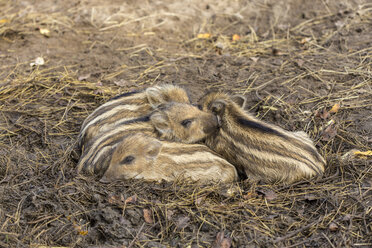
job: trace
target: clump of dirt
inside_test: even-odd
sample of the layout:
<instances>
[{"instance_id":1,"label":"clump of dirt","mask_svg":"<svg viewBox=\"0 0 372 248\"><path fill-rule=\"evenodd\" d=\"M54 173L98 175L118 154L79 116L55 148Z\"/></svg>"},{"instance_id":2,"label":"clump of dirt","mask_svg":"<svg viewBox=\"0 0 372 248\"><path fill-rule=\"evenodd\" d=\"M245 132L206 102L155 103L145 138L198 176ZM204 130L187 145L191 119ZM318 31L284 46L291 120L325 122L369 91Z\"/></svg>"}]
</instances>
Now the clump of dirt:
<instances>
[{"instance_id":1,"label":"clump of dirt","mask_svg":"<svg viewBox=\"0 0 372 248\"><path fill-rule=\"evenodd\" d=\"M37 247L41 245L81 247L119 246L128 247L328 247L371 246L372 173L371 156L342 156L352 149L363 151L371 150L372 134L371 73L372 5L365 1L287 1L213 2L208 0L183 2L165 1L159 2L127 1L123 3L113 1L70 1L64 4L45 1L0 2L0 247ZM324 177L289 185L265 185L255 182L245 181L230 185L203 186L197 183L181 181L173 183L147 183L140 180L129 180L105 184L77 175L75 167L79 156L75 148L76 139L83 121L95 108L117 94L162 83L178 84L187 88L194 102L207 91L215 88L245 95L248 100L248 110L260 118L292 131L302 130L310 134L328 163ZM42 57L45 62L34 65L37 57Z\"/></svg>"}]
</instances>

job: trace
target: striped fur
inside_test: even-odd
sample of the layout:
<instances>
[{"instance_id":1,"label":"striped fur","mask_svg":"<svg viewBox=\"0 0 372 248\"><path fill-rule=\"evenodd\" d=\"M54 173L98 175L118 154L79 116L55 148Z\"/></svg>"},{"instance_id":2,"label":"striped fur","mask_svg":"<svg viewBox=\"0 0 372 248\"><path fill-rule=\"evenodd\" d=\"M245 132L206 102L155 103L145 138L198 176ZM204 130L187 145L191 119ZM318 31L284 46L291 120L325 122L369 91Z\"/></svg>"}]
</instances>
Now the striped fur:
<instances>
[{"instance_id":1,"label":"striped fur","mask_svg":"<svg viewBox=\"0 0 372 248\"><path fill-rule=\"evenodd\" d=\"M204 112L191 104L171 102L162 105L150 115L129 120L118 122L110 129L97 135L84 145L84 148L78 164L78 172L82 172L90 174L98 174L103 170L105 165L104 161L111 157L112 148L117 146L121 142L125 136L135 133L142 133L154 137L160 137L167 140L183 142L184 143L194 143L202 140L217 129L217 119L213 114Z\"/></svg>"},{"instance_id":2,"label":"striped fur","mask_svg":"<svg viewBox=\"0 0 372 248\"><path fill-rule=\"evenodd\" d=\"M109 181L117 179L130 179L128 178L143 179L149 181L173 181L179 178L190 178L191 180L198 181L205 183L218 182L232 182L237 180L237 173L235 167L228 162L217 155L204 145L175 143L163 141L143 134L137 133L125 137L117 146L113 147L112 158L105 161L107 169L101 180L104 181Z\"/></svg>"},{"instance_id":3,"label":"striped fur","mask_svg":"<svg viewBox=\"0 0 372 248\"><path fill-rule=\"evenodd\" d=\"M246 112L235 103L227 94L219 92L212 92L203 97L200 101L203 110L215 113L220 123L219 131L206 138L206 145L236 166L239 174L250 178L262 180L268 182L282 182L289 183L294 182L303 178L309 178L317 175L321 175L324 171L325 161L317 151L313 143L306 133L302 132L289 132L277 126L269 124L259 120Z\"/></svg>"},{"instance_id":4,"label":"striped fur","mask_svg":"<svg viewBox=\"0 0 372 248\"><path fill-rule=\"evenodd\" d=\"M115 97L106 103L97 108L97 109L86 118L81 128L78 140L79 148L82 149L86 149L85 145L91 141L95 137L100 135L121 123L135 119L139 117L148 115L161 104L169 102L174 102L191 103L185 90L177 86L171 85L161 85L148 88L144 91L140 92L132 92L123 94Z\"/></svg>"},{"instance_id":5,"label":"striped fur","mask_svg":"<svg viewBox=\"0 0 372 248\"><path fill-rule=\"evenodd\" d=\"M120 123L116 126L111 129L107 130L99 135L93 137L89 142L85 144L78 164L77 169L79 173L94 174L100 173L100 171L104 170L103 166L103 162L111 156L110 152L112 147L114 147L121 142L124 137L130 134L139 132L144 133L150 136L156 136L155 130L153 126L150 121L150 116L145 116L147 117L142 117Z\"/></svg>"}]
</instances>

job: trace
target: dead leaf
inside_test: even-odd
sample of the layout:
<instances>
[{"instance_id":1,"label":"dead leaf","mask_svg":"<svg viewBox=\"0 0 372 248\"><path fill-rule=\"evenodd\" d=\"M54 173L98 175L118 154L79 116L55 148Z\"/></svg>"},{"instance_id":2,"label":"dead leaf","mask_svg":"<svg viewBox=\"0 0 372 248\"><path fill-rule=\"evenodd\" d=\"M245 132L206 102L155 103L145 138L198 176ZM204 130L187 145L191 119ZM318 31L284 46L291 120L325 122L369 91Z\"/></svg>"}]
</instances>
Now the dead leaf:
<instances>
[{"instance_id":1,"label":"dead leaf","mask_svg":"<svg viewBox=\"0 0 372 248\"><path fill-rule=\"evenodd\" d=\"M241 190L238 186L232 185L226 190L226 192L225 194L223 190L222 192L222 196L223 195L226 197L232 197L240 193L241 191Z\"/></svg>"},{"instance_id":2,"label":"dead leaf","mask_svg":"<svg viewBox=\"0 0 372 248\"><path fill-rule=\"evenodd\" d=\"M324 141L328 141L332 139L337 135L337 131L334 125L332 124L330 125L328 125L326 129L322 132L322 140Z\"/></svg>"},{"instance_id":3,"label":"dead leaf","mask_svg":"<svg viewBox=\"0 0 372 248\"><path fill-rule=\"evenodd\" d=\"M256 63L259 59L259 57L250 57L251 60Z\"/></svg>"},{"instance_id":4,"label":"dead leaf","mask_svg":"<svg viewBox=\"0 0 372 248\"><path fill-rule=\"evenodd\" d=\"M9 20L7 19L0 19L0 24L9 22Z\"/></svg>"},{"instance_id":5,"label":"dead leaf","mask_svg":"<svg viewBox=\"0 0 372 248\"><path fill-rule=\"evenodd\" d=\"M299 59L295 61L299 67L302 67L304 63L304 60L300 59Z\"/></svg>"},{"instance_id":6,"label":"dead leaf","mask_svg":"<svg viewBox=\"0 0 372 248\"><path fill-rule=\"evenodd\" d=\"M329 116L329 112L325 110L323 110L322 114L319 116L323 119L327 119Z\"/></svg>"},{"instance_id":7,"label":"dead leaf","mask_svg":"<svg viewBox=\"0 0 372 248\"><path fill-rule=\"evenodd\" d=\"M176 221L176 226L180 229L182 229L188 226L188 223L190 219L188 216L186 216L178 218L177 223Z\"/></svg>"},{"instance_id":8,"label":"dead leaf","mask_svg":"<svg viewBox=\"0 0 372 248\"><path fill-rule=\"evenodd\" d=\"M108 201L110 204L115 204L117 199L116 200L116 196L109 196Z\"/></svg>"},{"instance_id":9,"label":"dead leaf","mask_svg":"<svg viewBox=\"0 0 372 248\"><path fill-rule=\"evenodd\" d=\"M145 222L151 224L155 223L154 222L151 211L150 209L143 209L143 213Z\"/></svg>"},{"instance_id":10,"label":"dead leaf","mask_svg":"<svg viewBox=\"0 0 372 248\"><path fill-rule=\"evenodd\" d=\"M316 111L315 114L316 117L319 117L324 120L328 118L330 115L331 114L336 113L338 112L340 108L340 104L336 103L337 104L334 104L330 111L328 111L325 109L324 109L321 111Z\"/></svg>"},{"instance_id":11,"label":"dead leaf","mask_svg":"<svg viewBox=\"0 0 372 248\"><path fill-rule=\"evenodd\" d=\"M201 33L197 35L197 38L200 39L207 39L211 38L212 35L209 33Z\"/></svg>"},{"instance_id":12,"label":"dead leaf","mask_svg":"<svg viewBox=\"0 0 372 248\"><path fill-rule=\"evenodd\" d=\"M86 75L82 75L78 77L79 82L80 81L83 81L87 79L92 75L90 74L84 74Z\"/></svg>"},{"instance_id":13,"label":"dead leaf","mask_svg":"<svg viewBox=\"0 0 372 248\"><path fill-rule=\"evenodd\" d=\"M237 41L241 39L241 38L238 34L234 34L232 37L232 41Z\"/></svg>"},{"instance_id":14,"label":"dead leaf","mask_svg":"<svg viewBox=\"0 0 372 248\"><path fill-rule=\"evenodd\" d=\"M99 95L97 94L103 95L104 94L104 90L100 88L98 90L97 88L94 92L94 94L96 94ZM99 87L103 86L102 82L100 81L99 80L96 84L97 87Z\"/></svg>"},{"instance_id":15,"label":"dead leaf","mask_svg":"<svg viewBox=\"0 0 372 248\"><path fill-rule=\"evenodd\" d=\"M201 203L205 198L205 196L200 196L202 197L197 197L196 201L195 199L195 204L198 205L202 204Z\"/></svg>"},{"instance_id":16,"label":"dead leaf","mask_svg":"<svg viewBox=\"0 0 372 248\"><path fill-rule=\"evenodd\" d=\"M225 238L222 240L221 247L222 248L230 248L231 246L231 242L232 244L231 238Z\"/></svg>"},{"instance_id":17,"label":"dead leaf","mask_svg":"<svg viewBox=\"0 0 372 248\"><path fill-rule=\"evenodd\" d=\"M345 22L341 20L339 20L334 23L337 28L342 28L345 24Z\"/></svg>"},{"instance_id":18,"label":"dead leaf","mask_svg":"<svg viewBox=\"0 0 372 248\"><path fill-rule=\"evenodd\" d=\"M221 231L216 235L216 239L213 243L211 247L212 248L230 248L232 243L231 238L228 237L226 238L223 231Z\"/></svg>"},{"instance_id":19,"label":"dead leaf","mask_svg":"<svg viewBox=\"0 0 372 248\"><path fill-rule=\"evenodd\" d=\"M121 195L110 195L108 198L108 202L113 205L117 205L120 206L124 205L124 197L121 193Z\"/></svg>"},{"instance_id":20,"label":"dead leaf","mask_svg":"<svg viewBox=\"0 0 372 248\"><path fill-rule=\"evenodd\" d=\"M167 210L167 217L166 215L167 220L172 220L172 218L174 214L174 210Z\"/></svg>"},{"instance_id":21,"label":"dead leaf","mask_svg":"<svg viewBox=\"0 0 372 248\"><path fill-rule=\"evenodd\" d=\"M250 199L254 198L258 195L257 194L252 192L248 192L247 194L243 195L243 198L247 200Z\"/></svg>"},{"instance_id":22,"label":"dead leaf","mask_svg":"<svg viewBox=\"0 0 372 248\"><path fill-rule=\"evenodd\" d=\"M277 195L273 190L269 189L260 189L262 190L257 190L257 192L263 194L266 199L266 200L270 201L276 199L277 197Z\"/></svg>"},{"instance_id":23,"label":"dead leaf","mask_svg":"<svg viewBox=\"0 0 372 248\"><path fill-rule=\"evenodd\" d=\"M123 194L119 194L121 195L110 195L107 200L110 204L120 206L124 206L126 204L131 203L135 203L137 200L137 195L135 195L131 196L126 199L124 198Z\"/></svg>"},{"instance_id":24,"label":"dead leaf","mask_svg":"<svg viewBox=\"0 0 372 248\"><path fill-rule=\"evenodd\" d=\"M265 197L268 201L273 200L277 198L277 194L273 191L272 190L269 190L265 193Z\"/></svg>"},{"instance_id":25,"label":"dead leaf","mask_svg":"<svg viewBox=\"0 0 372 248\"><path fill-rule=\"evenodd\" d=\"M317 199L317 197L313 194L307 194L304 196L304 200L305 199L309 201L313 201Z\"/></svg>"},{"instance_id":26,"label":"dead leaf","mask_svg":"<svg viewBox=\"0 0 372 248\"><path fill-rule=\"evenodd\" d=\"M136 203L137 199L137 195L135 195L128 197L125 201L124 200L125 204L132 203Z\"/></svg>"},{"instance_id":27,"label":"dead leaf","mask_svg":"<svg viewBox=\"0 0 372 248\"><path fill-rule=\"evenodd\" d=\"M50 30L46 28L39 28L39 32L46 37L50 37Z\"/></svg>"},{"instance_id":28,"label":"dead leaf","mask_svg":"<svg viewBox=\"0 0 372 248\"><path fill-rule=\"evenodd\" d=\"M30 63L31 68L32 67L35 66L44 65L45 62L43 58L41 57L37 57L34 62Z\"/></svg>"},{"instance_id":29,"label":"dead leaf","mask_svg":"<svg viewBox=\"0 0 372 248\"><path fill-rule=\"evenodd\" d=\"M226 43L219 41L218 40L215 44L215 48L217 49L224 50L222 49L226 48Z\"/></svg>"},{"instance_id":30,"label":"dead leaf","mask_svg":"<svg viewBox=\"0 0 372 248\"><path fill-rule=\"evenodd\" d=\"M74 221L71 221L74 223L72 223L75 229L79 234L80 235L84 236L88 234L88 230L84 230L86 229L82 227L84 226L78 224Z\"/></svg>"},{"instance_id":31,"label":"dead leaf","mask_svg":"<svg viewBox=\"0 0 372 248\"><path fill-rule=\"evenodd\" d=\"M337 103L335 104L334 105L329 112L330 113L337 113L338 112L340 108L340 104Z\"/></svg>"},{"instance_id":32,"label":"dead leaf","mask_svg":"<svg viewBox=\"0 0 372 248\"><path fill-rule=\"evenodd\" d=\"M86 231L81 230L83 231L79 231L79 235L80 235L84 236L88 234L88 231L84 230Z\"/></svg>"},{"instance_id":33,"label":"dead leaf","mask_svg":"<svg viewBox=\"0 0 372 248\"><path fill-rule=\"evenodd\" d=\"M332 222L331 224L330 222L329 229L329 230L333 232L338 230L338 225L336 223Z\"/></svg>"},{"instance_id":34,"label":"dead leaf","mask_svg":"<svg viewBox=\"0 0 372 248\"><path fill-rule=\"evenodd\" d=\"M128 81L124 80L125 79L121 79L117 81L114 81L114 84L121 87L126 86L129 84Z\"/></svg>"},{"instance_id":35,"label":"dead leaf","mask_svg":"<svg viewBox=\"0 0 372 248\"><path fill-rule=\"evenodd\" d=\"M350 221L352 218L350 214L348 214L344 215L345 216L341 219L344 221Z\"/></svg>"},{"instance_id":36,"label":"dead leaf","mask_svg":"<svg viewBox=\"0 0 372 248\"><path fill-rule=\"evenodd\" d=\"M224 232L223 231L219 231L221 232L217 233L215 242L219 244L221 243L224 237Z\"/></svg>"},{"instance_id":37,"label":"dead leaf","mask_svg":"<svg viewBox=\"0 0 372 248\"><path fill-rule=\"evenodd\" d=\"M300 43L302 44L309 43L307 42L311 41L311 37L308 37L301 39Z\"/></svg>"},{"instance_id":38,"label":"dead leaf","mask_svg":"<svg viewBox=\"0 0 372 248\"><path fill-rule=\"evenodd\" d=\"M98 89L94 91L94 94L97 95L103 95L104 94L104 90L100 89Z\"/></svg>"},{"instance_id":39,"label":"dead leaf","mask_svg":"<svg viewBox=\"0 0 372 248\"><path fill-rule=\"evenodd\" d=\"M316 111L315 114L316 117L319 117L324 120L325 118L326 120L329 116L329 112L324 109L321 111Z\"/></svg>"}]
</instances>

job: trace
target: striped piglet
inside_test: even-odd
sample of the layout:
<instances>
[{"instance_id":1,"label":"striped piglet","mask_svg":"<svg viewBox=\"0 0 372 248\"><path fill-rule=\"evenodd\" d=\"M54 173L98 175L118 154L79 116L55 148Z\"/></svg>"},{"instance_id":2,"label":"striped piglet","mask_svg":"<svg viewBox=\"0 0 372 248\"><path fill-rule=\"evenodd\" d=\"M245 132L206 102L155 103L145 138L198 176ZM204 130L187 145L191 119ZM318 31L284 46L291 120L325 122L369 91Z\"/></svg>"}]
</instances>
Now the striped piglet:
<instances>
[{"instance_id":1,"label":"striped piglet","mask_svg":"<svg viewBox=\"0 0 372 248\"><path fill-rule=\"evenodd\" d=\"M291 183L304 178L309 178L317 175L321 175L324 171L325 161L322 156L318 153L313 143L306 133L302 132L289 132L277 126L269 124L259 120L243 110L239 105L243 105L241 101L238 103L227 94L219 92L213 92L204 96L200 101L201 106L204 111L208 111L215 114L219 121L220 128L214 133L206 138L206 145L219 154L231 163L236 166L239 175L245 176L249 178L258 179L268 182L278 182Z\"/></svg>"},{"instance_id":2,"label":"striped piglet","mask_svg":"<svg viewBox=\"0 0 372 248\"><path fill-rule=\"evenodd\" d=\"M110 181L118 179L127 179L131 178L138 179L143 179L149 181L173 181L179 178L188 178L194 181L199 181L203 183L232 182L237 180L237 173L235 167L212 151L204 145L194 144L186 144L163 141L140 133L125 136L121 142L111 148L112 157L103 161L106 170L100 181Z\"/></svg>"}]
</instances>

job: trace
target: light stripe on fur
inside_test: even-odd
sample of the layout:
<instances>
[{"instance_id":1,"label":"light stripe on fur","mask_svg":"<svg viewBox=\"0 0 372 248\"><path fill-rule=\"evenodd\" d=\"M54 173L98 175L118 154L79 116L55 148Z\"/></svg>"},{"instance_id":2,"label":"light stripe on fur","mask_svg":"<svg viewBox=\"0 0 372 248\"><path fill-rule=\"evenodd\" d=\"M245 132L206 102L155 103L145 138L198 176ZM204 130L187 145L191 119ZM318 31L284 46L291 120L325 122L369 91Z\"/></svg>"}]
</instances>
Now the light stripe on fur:
<instances>
[{"instance_id":1,"label":"light stripe on fur","mask_svg":"<svg viewBox=\"0 0 372 248\"><path fill-rule=\"evenodd\" d=\"M82 128L83 129L85 128L87 124L94 120L96 118L102 114L96 114L102 110L104 114L105 113L109 110L121 105L131 103L131 100L135 99L136 100L140 99L143 100L146 98L146 94L143 92L135 92L131 94L127 96L127 95L124 96L113 100L109 100L109 101L103 104L96 109L87 117L83 123Z\"/></svg>"},{"instance_id":2,"label":"light stripe on fur","mask_svg":"<svg viewBox=\"0 0 372 248\"><path fill-rule=\"evenodd\" d=\"M179 164L184 163L182 164L193 163L197 162L200 163L210 162L212 160L210 159L222 160L221 158L217 159L216 156L211 154L212 153L200 152L196 152L191 154L175 155L163 155L170 157L174 162L175 163Z\"/></svg>"},{"instance_id":3,"label":"light stripe on fur","mask_svg":"<svg viewBox=\"0 0 372 248\"><path fill-rule=\"evenodd\" d=\"M88 123L87 124L82 130L81 132L84 133L88 127L89 128L92 125L98 122L98 121L106 119L112 116L120 111L125 110L130 111L134 111L138 110L141 106L135 105L120 105L108 111L103 114L98 116Z\"/></svg>"}]
</instances>

